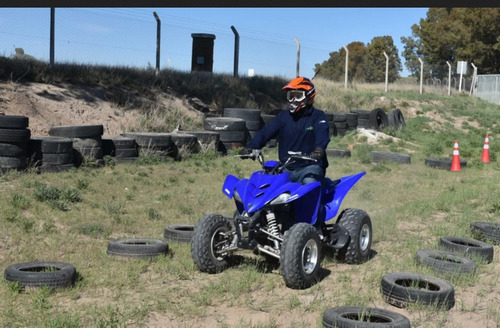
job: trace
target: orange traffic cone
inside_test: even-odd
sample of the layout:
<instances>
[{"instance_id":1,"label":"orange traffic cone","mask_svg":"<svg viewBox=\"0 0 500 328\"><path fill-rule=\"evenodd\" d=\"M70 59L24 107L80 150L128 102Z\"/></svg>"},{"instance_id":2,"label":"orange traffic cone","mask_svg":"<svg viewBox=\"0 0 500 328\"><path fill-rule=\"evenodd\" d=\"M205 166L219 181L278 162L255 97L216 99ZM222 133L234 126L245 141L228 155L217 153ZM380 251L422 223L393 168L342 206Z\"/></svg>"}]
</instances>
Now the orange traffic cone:
<instances>
[{"instance_id":1,"label":"orange traffic cone","mask_svg":"<svg viewBox=\"0 0 500 328\"><path fill-rule=\"evenodd\" d=\"M460 171L461 169L460 162L458 145L458 141L456 139L454 145L452 161L450 171Z\"/></svg>"},{"instance_id":2,"label":"orange traffic cone","mask_svg":"<svg viewBox=\"0 0 500 328\"><path fill-rule=\"evenodd\" d=\"M481 162L486 163L490 163L489 152L489 138L488 133L485 138L481 160Z\"/></svg>"}]
</instances>

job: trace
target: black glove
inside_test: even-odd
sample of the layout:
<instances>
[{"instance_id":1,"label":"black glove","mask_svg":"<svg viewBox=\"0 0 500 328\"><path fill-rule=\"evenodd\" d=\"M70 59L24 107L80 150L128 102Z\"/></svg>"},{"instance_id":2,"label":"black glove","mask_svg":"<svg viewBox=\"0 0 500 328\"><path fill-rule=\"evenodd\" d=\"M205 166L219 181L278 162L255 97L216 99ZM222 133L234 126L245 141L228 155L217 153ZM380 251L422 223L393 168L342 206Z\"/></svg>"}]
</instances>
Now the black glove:
<instances>
[{"instance_id":1,"label":"black glove","mask_svg":"<svg viewBox=\"0 0 500 328\"><path fill-rule=\"evenodd\" d=\"M321 148L317 147L310 155L310 157L318 161L322 160L325 154L325 150Z\"/></svg>"},{"instance_id":2,"label":"black glove","mask_svg":"<svg viewBox=\"0 0 500 328\"><path fill-rule=\"evenodd\" d=\"M248 148L243 148L239 151L239 155L251 155L253 150Z\"/></svg>"},{"instance_id":3,"label":"black glove","mask_svg":"<svg viewBox=\"0 0 500 328\"><path fill-rule=\"evenodd\" d=\"M254 149L244 148L239 151L239 155L247 156L251 156L249 157L241 157L242 159L251 158L254 160L260 155L260 150L258 149Z\"/></svg>"}]
</instances>

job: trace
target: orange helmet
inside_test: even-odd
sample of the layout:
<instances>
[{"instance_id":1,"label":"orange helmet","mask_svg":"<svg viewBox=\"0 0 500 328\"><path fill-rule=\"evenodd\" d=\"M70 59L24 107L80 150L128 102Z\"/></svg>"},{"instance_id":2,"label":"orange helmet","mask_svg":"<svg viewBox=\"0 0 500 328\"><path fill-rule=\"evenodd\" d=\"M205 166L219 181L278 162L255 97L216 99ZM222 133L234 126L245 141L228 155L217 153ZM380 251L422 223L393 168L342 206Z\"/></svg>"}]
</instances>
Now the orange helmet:
<instances>
[{"instance_id":1,"label":"orange helmet","mask_svg":"<svg viewBox=\"0 0 500 328\"><path fill-rule=\"evenodd\" d=\"M307 107L313 104L314 98L316 94L314 84L307 78L299 76L290 81L288 84L283 87L283 90L287 90L287 99L289 103L289 109L291 113L298 112Z\"/></svg>"}]
</instances>

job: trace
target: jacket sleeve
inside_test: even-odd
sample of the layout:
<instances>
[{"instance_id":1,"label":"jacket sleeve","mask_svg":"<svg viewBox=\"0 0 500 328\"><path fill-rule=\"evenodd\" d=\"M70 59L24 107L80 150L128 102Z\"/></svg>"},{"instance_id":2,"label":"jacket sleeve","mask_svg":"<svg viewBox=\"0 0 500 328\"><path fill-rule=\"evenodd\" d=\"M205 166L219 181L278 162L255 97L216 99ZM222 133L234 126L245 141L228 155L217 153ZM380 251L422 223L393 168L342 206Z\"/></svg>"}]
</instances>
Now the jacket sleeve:
<instances>
[{"instance_id":1,"label":"jacket sleeve","mask_svg":"<svg viewBox=\"0 0 500 328\"><path fill-rule=\"evenodd\" d=\"M247 144L247 148L254 149L260 149L266 145L269 141L277 136L280 129L282 119L279 113L274 119L269 122L250 139Z\"/></svg>"}]
</instances>

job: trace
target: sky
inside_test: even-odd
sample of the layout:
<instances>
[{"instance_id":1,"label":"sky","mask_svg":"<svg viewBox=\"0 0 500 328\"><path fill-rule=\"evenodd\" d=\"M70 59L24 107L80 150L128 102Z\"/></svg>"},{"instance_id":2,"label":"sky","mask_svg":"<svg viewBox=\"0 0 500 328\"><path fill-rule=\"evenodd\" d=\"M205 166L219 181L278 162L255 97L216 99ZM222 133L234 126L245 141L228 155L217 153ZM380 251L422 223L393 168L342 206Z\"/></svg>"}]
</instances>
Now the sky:
<instances>
[{"instance_id":1,"label":"sky","mask_svg":"<svg viewBox=\"0 0 500 328\"><path fill-rule=\"evenodd\" d=\"M161 23L160 54L160 69L170 69L190 71L193 54L193 34L213 34L213 73L233 74L235 59L235 34L231 28L232 25L239 35L238 75L247 76L251 70L256 75L295 78L298 69L300 76L313 77L315 65L328 60L330 52L338 51L351 42L359 41L368 44L376 36L392 36L403 64L402 76L408 76L401 53L403 49L401 37L411 37L411 26L426 17L428 8L183 8L115 8L55 8L55 38L54 55L56 62L77 63L145 68L156 66L157 24L152 12L157 13ZM41 60L50 61L50 8L0 8L0 55L10 57L15 53L15 48L22 48L25 53Z\"/></svg>"}]
</instances>

